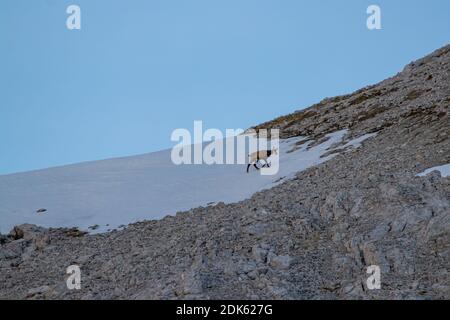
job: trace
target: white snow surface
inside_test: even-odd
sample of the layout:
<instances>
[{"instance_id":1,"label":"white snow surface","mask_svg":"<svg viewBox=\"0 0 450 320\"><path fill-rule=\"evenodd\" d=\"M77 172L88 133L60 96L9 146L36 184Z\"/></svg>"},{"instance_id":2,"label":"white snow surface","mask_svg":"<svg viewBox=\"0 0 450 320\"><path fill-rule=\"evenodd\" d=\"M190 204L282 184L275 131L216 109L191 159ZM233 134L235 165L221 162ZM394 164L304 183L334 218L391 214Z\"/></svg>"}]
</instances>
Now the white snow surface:
<instances>
[{"instance_id":1,"label":"white snow surface","mask_svg":"<svg viewBox=\"0 0 450 320\"><path fill-rule=\"evenodd\" d=\"M421 173L418 174L418 176L425 176L430 173L436 170L440 172L442 177L446 177L450 176L450 164L447 164L443 165L430 168Z\"/></svg>"},{"instance_id":2,"label":"white snow surface","mask_svg":"<svg viewBox=\"0 0 450 320\"><path fill-rule=\"evenodd\" d=\"M138 221L159 219L176 212L220 202L230 203L247 199L254 193L271 187L293 177L296 173L333 158L335 153L321 158L321 156L332 149L333 144L341 142L347 131L341 130L328 135L329 139L321 144L308 149L311 142L306 142L299 148L292 151L294 144L307 138L303 137L280 140L280 161L278 174L270 176L263 176L252 167L250 173L246 174L246 165L174 165L171 160L171 149L137 156L89 162L16 174L0 175L0 233L8 233L16 224L29 223L47 227L74 227L94 233L105 232ZM357 148L365 140L375 135L368 134L345 143L344 147ZM99 225L93 232L89 226ZM38 214L40 208L47 210Z\"/></svg>"}]
</instances>

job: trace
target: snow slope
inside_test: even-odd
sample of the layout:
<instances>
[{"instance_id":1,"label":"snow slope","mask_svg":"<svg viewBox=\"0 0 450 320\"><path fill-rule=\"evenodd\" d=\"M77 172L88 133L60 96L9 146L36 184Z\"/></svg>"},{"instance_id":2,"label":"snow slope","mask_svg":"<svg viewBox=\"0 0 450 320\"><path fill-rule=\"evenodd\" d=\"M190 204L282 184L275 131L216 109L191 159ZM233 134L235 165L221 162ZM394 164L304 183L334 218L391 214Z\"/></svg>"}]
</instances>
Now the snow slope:
<instances>
[{"instance_id":1,"label":"snow slope","mask_svg":"<svg viewBox=\"0 0 450 320\"><path fill-rule=\"evenodd\" d=\"M256 192L273 186L291 177L296 173L330 159L334 154L321 158L324 153L328 152L333 144L341 141L347 131L343 130L328 135L329 139L321 144L308 149L310 142L304 143L300 149L291 150L296 142L306 138L293 138L280 141L280 170L276 176L262 176L254 168L247 174L245 165L174 165L170 159L171 149L137 156L90 162L23 173L0 176L0 233L6 233L18 224L29 223L47 227L78 227L83 230L89 230L90 226L99 225L95 232L104 232L133 222L160 218L180 211L221 201L227 203L244 200ZM374 135L369 134L348 142L344 147L357 148L361 142ZM39 208L46 208L45 212L37 213Z\"/></svg>"}]
</instances>

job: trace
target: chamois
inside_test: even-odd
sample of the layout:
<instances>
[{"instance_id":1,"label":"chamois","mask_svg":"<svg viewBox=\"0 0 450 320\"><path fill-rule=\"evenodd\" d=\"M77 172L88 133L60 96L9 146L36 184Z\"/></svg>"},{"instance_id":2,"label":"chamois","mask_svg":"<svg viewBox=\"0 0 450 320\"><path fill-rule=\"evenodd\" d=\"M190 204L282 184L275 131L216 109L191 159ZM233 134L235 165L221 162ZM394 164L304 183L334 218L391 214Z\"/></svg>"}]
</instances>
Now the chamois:
<instances>
[{"instance_id":1,"label":"chamois","mask_svg":"<svg viewBox=\"0 0 450 320\"><path fill-rule=\"evenodd\" d=\"M249 163L247 167L247 174L249 171L249 169L252 164L257 170L261 170L258 168L257 164L260 160L264 160L265 162L264 166L270 167L271 164L266 160L272 155L274 155L278 154L278 150L275 148L271 149L273 150L263 150L259 151L249 154Z\"/></svg>"}]
</instances>

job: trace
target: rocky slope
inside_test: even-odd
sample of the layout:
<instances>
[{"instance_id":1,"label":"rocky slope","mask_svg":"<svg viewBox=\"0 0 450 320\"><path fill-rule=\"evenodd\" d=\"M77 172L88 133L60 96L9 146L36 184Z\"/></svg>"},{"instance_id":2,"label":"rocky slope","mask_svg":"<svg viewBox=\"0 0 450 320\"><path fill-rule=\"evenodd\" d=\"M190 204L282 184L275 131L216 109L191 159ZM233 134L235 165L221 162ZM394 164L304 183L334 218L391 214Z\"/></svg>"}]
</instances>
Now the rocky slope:
<instances>
[{"instance_id":1,"label":"rocky slope","mask_svg":"<svg viewBox=\"0 0 450 320\"><path fill-rule=\"evenodd\" d=\"M375 132L376 136L369 139L358 149L342 153L329 161L297 174L296 178L271 189L254 194L252 198L238 203L198 208L159 220L132 224L124 230L95 235L86 235L76 230L58 229L44 229L29 225L18 226L7 236L0 236L0 298L95 299L119 298L158 299L218 298L249 299L450 299L450 178L441 177L437 171L421 178L416 175L430 167L450 163L450 45L409 65L399 74L376 85L364 88L350 95L327 99L312 107L255 127L259 128L280 128L282 137L309 135L319 144L325 134L341 129L349 129L348 139ZM82 290L67 290L65 270L71 264L80 265L82 273ZM368 290L366 268L374 264L381 266L381 290Z\"/></svg>"}]
</instances>

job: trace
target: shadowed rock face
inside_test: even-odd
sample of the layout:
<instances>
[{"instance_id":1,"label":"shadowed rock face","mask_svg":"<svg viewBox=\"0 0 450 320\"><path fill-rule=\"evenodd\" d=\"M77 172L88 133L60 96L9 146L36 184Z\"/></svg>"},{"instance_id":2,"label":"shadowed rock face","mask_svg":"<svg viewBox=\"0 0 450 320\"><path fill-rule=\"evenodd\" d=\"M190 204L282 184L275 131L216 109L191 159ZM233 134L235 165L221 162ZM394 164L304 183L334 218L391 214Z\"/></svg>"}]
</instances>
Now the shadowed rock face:
<instances>
[{"instance_id":1,"label":"shadowed rock face","mask_svg":"<svg viewBox=\"0 0 450 320\"><path fill-rule=\"evenodd\" d=\"M376 136L368 140L358 149L339 154L330 161L297 174L296 178L271 189L254 194L252 198L238 203L195 209L162 219L129 225L125 230L95 235L64 229L44 229L29 225L19 226L8 236L0 236L0 298L31 298L96 299L119 298L160 299L186 298L337 299L450 299L450 180L435 172L423 177L415 176L427 168L450 163L450 45L430 55L409 65L399 74L376 85L364 88L350 95L327 99L312 107L261 125L254 128L280 128L282 137L312 135L318 142L326 134L341 129L349 129L348 139L377 131ZM73 263L81 266L82 290L70 292L66 287L65 269ZM366 268L377 264L381 270L381 290L368 290Z\"/></svg>"}]
</instances>

